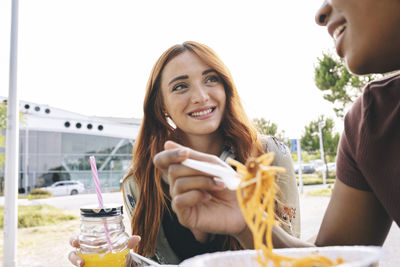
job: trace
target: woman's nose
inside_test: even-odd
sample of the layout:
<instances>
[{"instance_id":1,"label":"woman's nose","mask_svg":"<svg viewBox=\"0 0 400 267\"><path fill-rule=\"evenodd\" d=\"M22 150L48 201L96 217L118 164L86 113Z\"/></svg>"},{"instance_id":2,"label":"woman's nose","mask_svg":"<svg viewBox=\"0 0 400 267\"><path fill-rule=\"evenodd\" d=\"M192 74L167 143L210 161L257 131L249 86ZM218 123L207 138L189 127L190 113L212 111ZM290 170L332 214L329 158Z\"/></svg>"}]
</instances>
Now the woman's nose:
<instances>
[{"instance_id":1,"label":"woman's nose","mask_svg":"<svg viewBox=\"0 0 400 267\"><path fill-rule=\"evenodd\" d=\"M203 85L196 85L193 89L191 98L193 103L201 103L206 102L210 99L209 94L206 88L205 89Z\"/></svg>"},{"instance_id":2,"label":"woman's nose","mask_svg":"<svg viewBox=\"0 0 400 267\"><path fill-rule=\"evenodd\" d=\"M332 11L332 7L330 3L328 3L328 0L325 0L322 5L317 12L315 16L315 21L318 25L322 26L326 26L327 24L328 18L330 15Z\"/></svg>"}]
</instances>

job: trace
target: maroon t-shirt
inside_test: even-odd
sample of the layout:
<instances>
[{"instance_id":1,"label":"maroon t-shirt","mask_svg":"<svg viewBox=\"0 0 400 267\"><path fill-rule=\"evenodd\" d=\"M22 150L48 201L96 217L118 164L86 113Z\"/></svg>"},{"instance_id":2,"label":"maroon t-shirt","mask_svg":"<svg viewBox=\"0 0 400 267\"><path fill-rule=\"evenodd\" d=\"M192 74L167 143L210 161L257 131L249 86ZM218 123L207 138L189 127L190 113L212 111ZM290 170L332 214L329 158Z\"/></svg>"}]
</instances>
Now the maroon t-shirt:
<instances>
[{"instance_id":1,"label":"maroon t-shirt","mask_svg":"<svg viewBox=\"0 0 400 267\"><path fill-rule=\"evenodd\" d=\"M368 191L372 191L395 222L400 226L400 72L393 76L369 83L364 90L363 95L357 99L345 118L345 124L344 131L341 137L337 157L337 178L347 185L357 189Z\"/></svg>"}]
</instances>

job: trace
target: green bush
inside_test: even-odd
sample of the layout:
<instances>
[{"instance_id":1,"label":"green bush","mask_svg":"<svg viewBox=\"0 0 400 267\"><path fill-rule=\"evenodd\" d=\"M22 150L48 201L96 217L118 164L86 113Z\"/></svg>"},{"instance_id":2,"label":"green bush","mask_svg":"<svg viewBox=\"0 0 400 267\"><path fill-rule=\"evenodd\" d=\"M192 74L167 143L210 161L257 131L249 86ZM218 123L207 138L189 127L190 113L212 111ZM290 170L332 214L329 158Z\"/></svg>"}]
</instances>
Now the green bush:
<instances>
[{"instance_id":1,"label":"green bush","mask_svg":"<svg viewBox=\"0 0 400 267\"><path fill-rule=\"evenodd\" d=\"M332 186L328 186L327 188L321 189L310 191L306 194L313 196L331 196L333 188Z\"/></svg>"},{"instance_id":2,"label":"green bush","mask_svg":"<svg viewBox=\"0 0 400 267\"><path fill-rule=\"evenodd\" d=\"M65 221L79 219L75 216L70 214L64 214L62 210L48 205L37 205L33 206L18 206L18 228L25 228L29 227L42 226L54 224ZM4 207L0 207L0 228L3 228Z\"/></svg>"},{"instance_id":3,"label":"green bush","mask_svg":"<svg viewBox=\"0 0 400 267\"><path fill-rule=\"evenodd\" d=\"M304 163L308 163L312 160L320 159L321 157L320 158L319 154L315 154L309 153L302 151L301 156L302 162ZM297 152L295 153L291 153L291 155L293 162L298 162L298 157Z\"/></svg>"},{"instance_id":4,"label":"green bush","mask_svg":"<svg viewBox=\"0 0 400 267\"><path fill-rule=\"evenodd\" d=\"M49 191L37 188L34 189L28 193L28 199L37 199L48 198L52 196L51 192Z\"/></svg>"},{"instance_id":5,"label":"green bush","mask_svg":"<svg viewBox=\"0 0 400 267\"><path fill-rule=\"evenodd\" d=\"M29 194L34 195L43 195L52 194L48 191L43 189L36 188L34 189L33 190L29 192Z\"/></svg>"}]
</instances>

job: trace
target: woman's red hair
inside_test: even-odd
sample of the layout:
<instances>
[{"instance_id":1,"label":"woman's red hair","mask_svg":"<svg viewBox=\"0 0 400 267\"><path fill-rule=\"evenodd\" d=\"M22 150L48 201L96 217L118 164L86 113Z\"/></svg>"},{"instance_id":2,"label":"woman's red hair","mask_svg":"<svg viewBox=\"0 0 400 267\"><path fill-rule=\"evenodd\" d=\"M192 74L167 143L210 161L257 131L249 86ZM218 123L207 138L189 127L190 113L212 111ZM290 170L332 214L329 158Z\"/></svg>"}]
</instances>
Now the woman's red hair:
<instances>
[{"instance_id":1,"label":"woman's red hair","mask_svg":"<svg viewBox=\"0 0 400 267\"><path fill-rule=\"evenodd\" d=\"M127 177L132 175L138 187L139 194L134 211L131 224L133 234L141 235L142 239L137 248L138 253L147 256L153 256L156 246L157 238L163 215L167 208L166 199L168 195L163 184L160 171L154 167L153 158L158 152L162 151L165 141L170 140L177 141L174 134L175 130L167 121L163 109L163 101L160 86L161 74L166 64L177 55L187 51L195 54L219 74L223 81L226 95L226 109L220 126L220 130L224 139L234 149L237 160L244 162L253 154L259 155L263 153L262 145L257 136L256 130L249 121L244 111L230 72L212 49L205 45L190 40L181 44L175 45L164 52L154 65L146 87L146 93L144 101L144 114L141 126L133 150L133 159L131 163L131 170ZM237 249L241 246L234 238L227 236L222 249Z\"/></svg>"}]
</instances>

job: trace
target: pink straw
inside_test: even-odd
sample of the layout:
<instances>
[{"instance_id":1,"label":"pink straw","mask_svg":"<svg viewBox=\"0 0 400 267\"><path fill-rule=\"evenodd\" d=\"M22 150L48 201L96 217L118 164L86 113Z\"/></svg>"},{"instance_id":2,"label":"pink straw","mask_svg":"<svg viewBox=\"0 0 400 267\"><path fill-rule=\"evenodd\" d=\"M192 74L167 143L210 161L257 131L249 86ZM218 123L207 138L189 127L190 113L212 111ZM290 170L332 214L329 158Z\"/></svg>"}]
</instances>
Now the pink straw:
<instances>
[{"instance_id":1,"label":"pink straw","mask_svg":"<svg viewBox=\"0 0 400 267\"><path fill-rule=\"evenodd\" d=\"M99 181L98 173L94 156L90 156L90 161L92 173L93 178L97 195L99 206L99 208L103 208L104 206L104 204L102 196L101 189ZM104 221L104 225L106 236L107 241L110 252L112 252L112 244L110 238L109 230L107 224L107 222L104 218L103 223Z\"/></svg>"}]
</instances>

